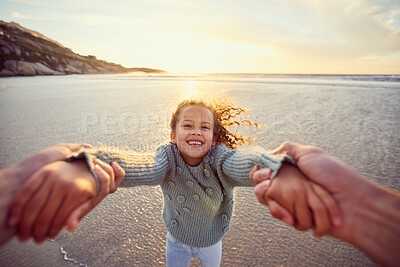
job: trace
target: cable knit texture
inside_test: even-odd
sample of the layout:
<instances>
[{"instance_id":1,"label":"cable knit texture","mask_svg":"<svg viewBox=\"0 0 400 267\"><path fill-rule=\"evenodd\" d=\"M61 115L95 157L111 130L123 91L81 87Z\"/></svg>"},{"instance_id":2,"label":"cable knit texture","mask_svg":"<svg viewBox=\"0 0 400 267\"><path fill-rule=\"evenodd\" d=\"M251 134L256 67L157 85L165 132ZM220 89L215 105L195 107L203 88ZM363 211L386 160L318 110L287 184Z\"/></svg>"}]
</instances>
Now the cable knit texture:
<instances>
[{"instance_id":1,"label":"cable knit texture","mask_svg":"<svg viewBox=\"0 0 400 267\"><path fill-rule=\"evenodd\" d=\"M166 227L174 238L184 244L195 247L208 247L218 242L229 229L233 208L233 190L235 186L255 186L249 178L249 174L254 165L258 164L262 168L268 167L273 170L272 179L276 175L284 160L294 163L291 157L284 155L270 156L264 150L258 147L240 150L230 150L225 145L219 144L211 148L198 166L192 167L185 163L176 145L170 144L160 146L155 154L142 154L127 152L109 148L79 152L76 154L83 154L88 158L96 157L108 163L116 160L127 173L120 186L127 187L145 185L160 185L164 196L164 203L163 216Z\"/></svg>"}]
</instances>

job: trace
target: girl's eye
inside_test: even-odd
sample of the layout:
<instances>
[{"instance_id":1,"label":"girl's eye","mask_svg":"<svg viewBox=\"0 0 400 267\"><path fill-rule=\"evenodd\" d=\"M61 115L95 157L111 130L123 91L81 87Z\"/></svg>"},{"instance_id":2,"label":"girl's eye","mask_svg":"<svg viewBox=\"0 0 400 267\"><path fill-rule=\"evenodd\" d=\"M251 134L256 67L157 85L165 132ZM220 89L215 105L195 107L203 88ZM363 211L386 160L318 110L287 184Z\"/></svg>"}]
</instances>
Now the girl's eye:
<instances>
[{"instance_id":1,"label":"girl's eye","mask_svg":"<svg viewBox=\"0 0 400 267\"><path fill-rule=\"evenodd\" d=\"M208 126L204 126L201 128L206 129L210 129L210 127Z\"/></svg>"},{"instance_id":2,"label":"girl's eye","mask_svg":"<svg viewBox=\"0 0 400 267\"><path fill-rule=\"evenodd\" d=\"M186 124L182 127L187 128L191 127L191 125L187 124Z\"/></svg>"}]
</instances>

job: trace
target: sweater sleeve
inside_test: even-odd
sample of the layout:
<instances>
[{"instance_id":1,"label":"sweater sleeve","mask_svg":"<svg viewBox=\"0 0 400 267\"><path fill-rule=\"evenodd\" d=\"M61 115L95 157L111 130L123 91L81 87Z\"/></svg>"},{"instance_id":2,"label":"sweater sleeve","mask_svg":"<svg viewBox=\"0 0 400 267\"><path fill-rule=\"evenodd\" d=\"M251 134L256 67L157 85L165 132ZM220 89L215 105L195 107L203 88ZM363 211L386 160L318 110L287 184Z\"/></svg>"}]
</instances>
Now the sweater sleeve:
<instances>
[{"instance_id":1,"label":"sweater sleeve","mask_svg":"<svg viewBox=\"0 0 400 267\"><path fill-rule=\"evenodd\" d=\"M81 151L71 157L78 158L83 154L87 159L89 167L93 174L93 160L97 158L109 164L114 161L118 163L125 171L126 173L124 178L119 187L129 187L143 185L160 185L164 180L167 175L169 168L170 151L167 146L162 146L157 149L155 154L145 153L136 153L132 151L124 151L118 148L108 147Z\"/></svg>"},{"instance_id":2,"label":"sweater sleeve","mask_svg":"<svg viewBox=\"0 0 400 267\"><path fill-rule=\"evenodd\" d=\"M289 156L285 154L277 155L270 155L263 149L259 147L253 147L241 150L231 150L226 148L217 150L217 169L222 180L233 186L254 186L254 183L251 181L249 176L250 172L255 165L259 165L260 169L265 168L270 168L272 171L271 180L275 178L283 162L288 162L294 165L296 165L295 161Z\"/></svg>"}]
</instances>

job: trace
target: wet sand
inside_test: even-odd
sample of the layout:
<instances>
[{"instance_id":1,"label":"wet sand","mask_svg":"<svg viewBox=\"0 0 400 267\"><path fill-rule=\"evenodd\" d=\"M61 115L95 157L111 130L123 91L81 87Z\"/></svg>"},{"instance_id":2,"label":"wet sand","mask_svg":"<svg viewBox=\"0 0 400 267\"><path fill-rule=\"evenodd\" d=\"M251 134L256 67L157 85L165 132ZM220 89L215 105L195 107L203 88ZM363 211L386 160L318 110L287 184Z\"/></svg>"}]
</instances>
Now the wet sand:
<instances>
[{"instance_id":1,"label":"wet sand","mask_svg":"<svg viewBox=\"0 0 400 267\"><path fill-rule=\"evenodd\" d=\"M94 144L100 143L142 151L152 151L162 143L168 141L170 114L181 99L194 92L211 93L223 93L233 98L238 105L247 107L250 118L267 127L260 130L243 130L244 134L258 135L257 144L270 150L286 140L315 145L346 161L370 179L400 191L400 160L400 90L385 88L365 88L346 86L329 86L298 84L276 84L172 80L132 79L104 76L70 76L61 77L12 78L0 80L0 117L2 124L0 139L1 148L0 155L1 168L15 163L38 150L58 142L88 142ZM115 194L109 196L79 224L78 230L73 233L63 232L53 241L47 241L39 247L30 242L21 244L14 240L0 249L0 266L75 266L81 264L91 266L165 266L165 238L167 232L162 220L162 193L158 187L120 188ZM375 266L370 260L356 249L340 241L327 237L317 241L310 232L299 233L269 215L268 209L257 202L251 188L237 188L235 192L235 209L230 230L223 239L222 266ZM64 259L65 253L67 258L75 260L75 263ZM198 261L194 260L192 266L199 266Z\"/></svg>"}]
</instances>

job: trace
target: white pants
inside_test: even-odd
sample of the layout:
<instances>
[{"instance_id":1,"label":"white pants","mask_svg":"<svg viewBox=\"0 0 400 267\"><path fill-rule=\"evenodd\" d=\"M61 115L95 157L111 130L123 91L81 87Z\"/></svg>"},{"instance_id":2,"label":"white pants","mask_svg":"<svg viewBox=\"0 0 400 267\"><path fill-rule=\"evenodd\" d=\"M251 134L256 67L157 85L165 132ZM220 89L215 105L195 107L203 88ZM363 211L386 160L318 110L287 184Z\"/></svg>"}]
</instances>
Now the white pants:
<instances>
[{"instance_id":1,"label":"white pants","mask_svg":"<svg viewBox=\"0 0 400 267\"><path fill-rule=\"evenodd\" d=\"M166 246L166 261L168 267L188 267L191 259L195 257L199 258L202 267L218 267L220 266L222 251L222 242L220 241L212 246L201 248L193 247L183 244L178 241L168 232Z\"/></svg>"}]
</instances>

